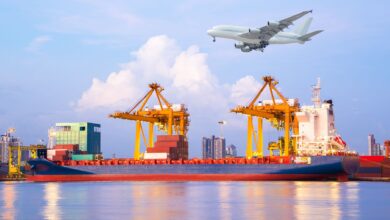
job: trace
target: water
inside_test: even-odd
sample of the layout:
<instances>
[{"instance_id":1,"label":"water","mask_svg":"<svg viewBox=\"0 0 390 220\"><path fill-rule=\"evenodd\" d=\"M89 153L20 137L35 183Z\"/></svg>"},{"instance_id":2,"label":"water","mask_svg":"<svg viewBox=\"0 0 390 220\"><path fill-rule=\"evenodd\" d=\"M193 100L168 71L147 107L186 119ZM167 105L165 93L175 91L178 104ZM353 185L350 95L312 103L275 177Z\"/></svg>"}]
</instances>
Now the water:
<instances>
[{"instance_id":1,"label":"water","mask_svg":"<svg viewBox=\"0 0 390 220\"><path fill-rule=\"evenodd\" d=\"M0 219L150 219L154 220L161 219L390 219L390 183L376 182L101 182L49 183L10 183L2 182L0 186Z\"/></svg>"}]
</instances>

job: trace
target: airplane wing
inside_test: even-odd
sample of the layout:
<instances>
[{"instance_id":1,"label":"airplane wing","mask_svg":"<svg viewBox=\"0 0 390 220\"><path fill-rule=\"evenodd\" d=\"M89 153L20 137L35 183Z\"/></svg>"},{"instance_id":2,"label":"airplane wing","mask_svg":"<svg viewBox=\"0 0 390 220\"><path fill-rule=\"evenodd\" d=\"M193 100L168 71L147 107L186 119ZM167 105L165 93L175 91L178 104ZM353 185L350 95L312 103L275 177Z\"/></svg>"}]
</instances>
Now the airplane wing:
<instances>
[{"instance_id":1,"label":"airplane wing","mask_svg":"<svg viewBox=\"0 0 390 220\"><path fill-rule=\"evenodd\" d=\"M268 25L265 26L254 30L249 29L247 33L244 33L240 35L241 37L249 39L258 39L262 41L267 41L274 36L279 32L283 30L289 26L293 24L293 21L297 20L307 14L312 12L311 10L309 11L304 11L302 12L287 18L279 21L280 22L268 22Z\"/></svg>"}]
</instances>

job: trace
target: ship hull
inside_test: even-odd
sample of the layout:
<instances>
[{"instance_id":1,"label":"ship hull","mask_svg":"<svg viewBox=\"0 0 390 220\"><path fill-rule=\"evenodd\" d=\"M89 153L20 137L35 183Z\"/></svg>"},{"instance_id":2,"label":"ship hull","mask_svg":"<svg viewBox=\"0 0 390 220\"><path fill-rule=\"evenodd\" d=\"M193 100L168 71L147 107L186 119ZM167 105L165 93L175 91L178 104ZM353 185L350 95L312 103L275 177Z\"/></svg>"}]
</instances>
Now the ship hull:
<instances>
[{"instance_id":1,"label":"ship hull","mask_svg":"<svg viewBox=\"0 0 390 220\"><path fill-rule=\"evenodd\" d=\"M42 182L59 181L250 181L273 180L313 180L332 179L345 180L347 176L355 172L358 168L359 163L358 158L348 157L313 157L310 164L298 164L294 163L284 164L266 164L262 163L256 164L175 164L153 165L105 165L65 166L58 166L48 161L40 159L28 162L32 165L32 173L26 176L28 181Z\"/></svg>"},{"instance_id":2,"label":"ship hull","mask_svg":"<svg viewBox=\"0 0 390 220\"><path fill-rule=\"evenodd\" d=\"M135 174L98 174L84 175L27 175L27 181L40 182L62 182L85 181L264 181L301 180L323 180L332 179L343 180L348 177L344 174L335 175L317 174Z\"/></svg>"}]
</instances>

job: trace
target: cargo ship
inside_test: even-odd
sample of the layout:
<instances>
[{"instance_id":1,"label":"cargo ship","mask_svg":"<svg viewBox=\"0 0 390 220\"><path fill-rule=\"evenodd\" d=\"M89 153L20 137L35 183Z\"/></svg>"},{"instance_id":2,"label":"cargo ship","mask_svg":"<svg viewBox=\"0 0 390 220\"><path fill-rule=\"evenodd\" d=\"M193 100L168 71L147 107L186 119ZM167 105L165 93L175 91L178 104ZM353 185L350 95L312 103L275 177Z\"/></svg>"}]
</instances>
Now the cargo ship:
<instances>
[{"instance_id":1,"label":"cargo ship","mask_svg":"<svg viewBox=\"0 0 390 220\"><path fill-rule=\"evenodd\" d=\"M359 169L359 157L354 153L349 151L347 145L336 132L334 124L333 107L332 101L321 102L319 95L320 85L319 79L317 84L313 89L313 106L302 106L294 115L299 126L299 133L295 135L296 151L293 155L283 156L281 142L277 148L278 152L276 157L272 154L268 156L248 156L244 158L200 159L188 159L188 143L185 136L185 129L188 124L185 105L177 105L176 109L171 108L169 103L148 109L143 109L154 90L159 96L162 89L156 84L149 85L151 89L147 94L145 99L138 103L142 106L136 112L117 112L111 117L125 119L148 119L149 124L157 123L163 128L169 128L176 123L182 133L178 135L163 135L157 136L157 140L153 147L150 141L146 148L146 152L141 155L139 151L139 142L140 124L138 120L134 159L120 159L81 161L70 160L58 161L51 161L44 159L37 159L29 161L31 168L30 172L26 175L27 181L163 181L248 181L271 180L318 180L329 179L346 180ZM275 99L260 101L256 106L266 106L274 104L297 105L295 100L290 101ZM172 112L168 115L176 117L165 121L165 112ZM163 124L170 120L170 125ZM268 76L263 79L273 79ZM155 114L155 118L149 117Z\"/></svg>"},{"instance_id":2,"label":"cargo ship","mask_svg":"<svg viewBox=\"0 0 390 220\"><path fill-rule=\"evenodd\" d=\"M288 157L269 157L248 159L240 158L202 160L198 159L184 160L141 160L123 159L92 161L86 163L83 161L68 161L63 164L59 165L44 159L37 159L29 161L31 168L30 173L26 175L28 181L42 182L53 181L248 181L271 180L324 180L328 179L339 180L347 180L348 176L354 174L357 170L359 166L359 159L355 156L315 156L313 157L296 157L294 160Z\"/></svg>"}]
</instances>

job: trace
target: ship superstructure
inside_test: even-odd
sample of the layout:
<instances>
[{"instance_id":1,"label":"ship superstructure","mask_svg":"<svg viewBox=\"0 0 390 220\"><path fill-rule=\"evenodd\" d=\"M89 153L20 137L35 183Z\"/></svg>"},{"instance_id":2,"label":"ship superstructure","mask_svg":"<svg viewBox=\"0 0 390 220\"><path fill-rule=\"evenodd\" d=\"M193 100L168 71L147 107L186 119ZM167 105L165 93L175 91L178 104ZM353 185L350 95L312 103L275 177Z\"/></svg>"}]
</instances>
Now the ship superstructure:
<instances>
[{"instance_id":1,"label":"ship superstructure","mask_svg":"<svg viewBox=\"0 0 390 220\"><path fill-rule=\"evenodd\" d=\"M348 152L348 147L346 143L336 131L335 124L335 120L332 100L321 101L320 93L321 87L319 78L318 77L317 84L313 86L312 99L313 105L307 106L301 106L300 111L295 113L299 126L299 132L296 136L297 142L297 151L298 155L315 155L319 156L344 154Z\"/></svg>"}]
</instances>

